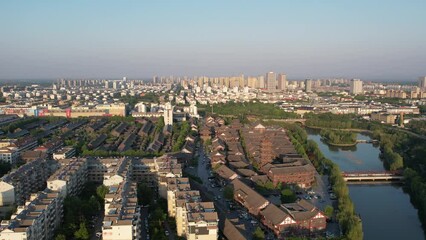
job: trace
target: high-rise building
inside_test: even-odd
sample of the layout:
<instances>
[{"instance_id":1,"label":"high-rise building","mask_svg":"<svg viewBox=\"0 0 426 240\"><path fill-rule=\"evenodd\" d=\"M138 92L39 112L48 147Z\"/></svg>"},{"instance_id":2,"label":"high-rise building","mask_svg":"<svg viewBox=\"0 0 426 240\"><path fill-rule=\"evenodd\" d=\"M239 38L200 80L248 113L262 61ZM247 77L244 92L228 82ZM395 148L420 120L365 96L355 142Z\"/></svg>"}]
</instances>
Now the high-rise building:
<instances>
[{"instance_id":1,"label":"high-rise building","mask_svg":"<svg viewBox=\"0 0 426 240\"><path fill-rule=\"evenodd\" d=\"M265 80L264 76L259 76L257 83L258 85L257 89L258 88L259 88L263 89L265 86Z\"/></svg>"},{"instance_id":2,"label":"high-rise building","mask_svg":"<svg viewBox=\"0 0 426 240\"><path fill-rule=\"evenodd\" d=\"M269 92L275 92L276 88L276 74L273 72L269 72L266 74L266 78L267 90Z\"/></svg>"},{"instance_id":3,"label":"high-rise building","mask_svg":"<svg viewBox=\"0 0 426 240\"><path fill-rule=\"evenodd\" d=\"M350 93L353 94L362 94L363 92L363 82L359 79L352 79L350 83Z\"/></svg>"},{"instance_id":4,"label":"high-rise building","mask_svg":"<svg viewBox=\"0 0 426 240\"><path fill-rule=\"evenodd\" d=\"M312 80L310 79L306 79L305 82L305 92L312 92Z\"/></svg>"},{"instance_id":5,"label":"high-rise building","mask_svg":"<svg viewBox=\"0 0 426 240\"><path fill-rule=\"evenodd\" d=\"M105 89L109 89L110 87L110 83L107 79L105 82Z\"/></svg>"},{"instance_id":6,"label":"high-rise building","mask_svg":"<svg viewBox=\"0 0 426 240\"><path fill-rule=\"evenodd\" d=\"M285 91L286 90L287 82L286 75L281 73L279 74L278 75L278 81L277 79L278 85L278 89L282 91Z\"/></svg>"},{"instance_id":7,"label":"high-rise building","mask_svg":"<svg viewBox=\"0 0 426 240\"><path fill-rule=\"evenodd\" d=\"M426 76L421 76L423 77L419 77L419 87L423 90L425 90L426 88Z\"/></svg>"},{"instance_id":8,"label":"high-rise building","mask_svg":"<svg viewBox=\"0 0 426 240\"><path fill-rule=\"evenodd\" d=\"M164 122L166 126L168 125L172 126L173 124L173 107L170 102L169 102L165 104L164 115Z\"/></svg>"}]
</instances>

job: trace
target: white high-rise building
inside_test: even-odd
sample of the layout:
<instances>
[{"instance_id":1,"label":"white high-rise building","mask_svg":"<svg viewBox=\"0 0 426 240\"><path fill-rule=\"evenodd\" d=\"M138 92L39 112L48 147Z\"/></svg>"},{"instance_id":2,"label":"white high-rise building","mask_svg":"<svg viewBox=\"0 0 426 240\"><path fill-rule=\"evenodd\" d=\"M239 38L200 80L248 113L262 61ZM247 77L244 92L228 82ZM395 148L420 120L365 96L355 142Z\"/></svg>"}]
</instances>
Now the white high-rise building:
<instances>
[{"instance_id":1,"label":"white high-rise building","mask_svg":"<svg viewBox=\"0 0 426 240\"><path fill-rule=\"evenodd\" d=\"M305 92L312 92L312 80L310 79L306 79L305 82Z\"/></svg>"},{"instance_id":2,"label":"white high-rise building","mask_svg":"<svg viewBox=\"0 0 426 240\"><path fill-rule=\"evenodd\" d=\"M278 89L282 91L285 91L287 86L287 82L286 75L281 73L279 74L278 75L277 83L278 85Z\"/></svg>"},{"instance_id":3,"label":"white high-rise building","mask_svg":"<svg viewBox=\"0 0 426 240\"><path fill-rule=\"evenodd\" d=\"M166 126L169 125L173 126L173 107L170 102L169 102L165 104L164 115L163 114L164 118L164 122Z\"/></svg>"},{"instance_id":4,"label":"white high-rise building","mask_svg":"<svg viewBox=\"0 0 426 240\"><path fill-rule=\"evenodd\" d=\"M136 103L135 107L137 111L137 112L141 112L143 113L147 112L147 106L142 102L141 102L137 104Z\"/></svg>"},{"instance_id":5,"label":"white high-rise building","mask_svg":"<svg viewBox=\"0 0 426 240\"><path fill-rule=\"evenodd\" d=\"M421 90L425 90L426 88L426 76L421 76L423 77L419 77L419 83L418 87L419 86Z\"/></svg>"},{"instance_id":6,"label":"white high-rise building","mask_svg":"<svg viewBox=\"0 0 426 240\"><path fill-rule=\"evenodd\" d=\"M269 92L275 92L276 88L276 74L273 72L269 72L266 74L266 78L267 90Z\"/></svg>"},{"instance_id":7,"label":"white high-rise building","mask_svg":"<svg viewBox=\"0 0 426 240\"><path fill-rule=\"evenodd\" d=\"M362 94L363 92L363 82L359 79L352 79L350 82L350 93L353 94Z\"/></svg>"}]
</instances>

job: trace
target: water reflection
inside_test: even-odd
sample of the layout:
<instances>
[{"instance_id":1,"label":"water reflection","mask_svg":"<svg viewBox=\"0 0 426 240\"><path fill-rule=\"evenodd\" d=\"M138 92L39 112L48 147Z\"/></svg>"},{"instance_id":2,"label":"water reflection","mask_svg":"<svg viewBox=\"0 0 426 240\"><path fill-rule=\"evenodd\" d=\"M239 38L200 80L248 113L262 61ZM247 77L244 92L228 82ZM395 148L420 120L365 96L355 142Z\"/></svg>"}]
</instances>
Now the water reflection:
<instances>
[{"instance_id":1,"label":"water reflection","mask_svg":"<svg viewBox=\"0 0 426 240\"><path fill-rule=\"evenodd\" d=\"M361 217L363 222L364 238L368 240L385 239L424 239L424 234L416 211L410 202L409 195L403 192L401 185L381 184L370 184L366 185L349 185L350 195L355 205L356 211ZM372 144L360 143L353 147L343 147L329 146L322 141L317 130L308 129L308 138L314 140L318 145L323 154L338 165L342 171L380 171L384 170L383 162L379 158L380 151L377 144ZM356 139L370 140L369 136L359 132Z\"/></svg>"}]
</instances>

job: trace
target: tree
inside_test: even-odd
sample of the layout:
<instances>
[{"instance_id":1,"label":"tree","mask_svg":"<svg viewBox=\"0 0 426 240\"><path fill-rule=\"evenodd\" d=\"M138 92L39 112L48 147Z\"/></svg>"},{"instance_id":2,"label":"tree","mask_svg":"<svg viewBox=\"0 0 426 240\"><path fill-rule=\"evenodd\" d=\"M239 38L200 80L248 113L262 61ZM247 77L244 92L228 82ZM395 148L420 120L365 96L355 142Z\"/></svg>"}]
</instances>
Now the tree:
<instances>
[{"instance_id":1,"label":"tree","mask_svg":"<svg viewBox=\"0 0 426 240\"><path fill-rule=\"evenodd\" d=\"M281 192L281 202L284 203L290 203L295 202L297 198L293 191L289 188L284 188Z\"/></svg>"},{"instance_id":2,"label":"tree","mask_svg":"<svg viewBox=\"0 0 426 240\"><path fill-rule=\"evenodd\" d=\"M263 231L260 227L257 227L255 231L253 233L253 240L263 240L265 239L265 235Z\"/></svg>"},{"instance_id":3,"label":"tree","mask_svg":"<svg viewBox=\"0 0 426 240\"><path fill-rule=\"evenodd\" d=\"M78 239L86 240L90 238L89 232L88 231L84 222L82 222L80 223L80 227L74 234L75 238Z\"/></svg>"},{"instance_id":4,"label":"tree","mask_svg":"<svg viewBox=\"0 0 426 240\"><path fill-rule=\"evenodd\" d=\"M332 206L328 205L327 205L324 210L325 215L329 218L331 218L333 214L334 209L333 208Z\"/></svg>"},{"instance_id":5,"label":"tree","mask_svg":"<svg viewBox=\"0 0 426 240\"><path fill-rule=\"evenodd\" d=\"M58 234L55 238L55 240L66 240L66 236L62 234Z\"/></svg>"},{"instance_id":6,"label":"tree","mask_svg":"<svg viewBox=\"0 0 426 240\"><path fill-rule=\"evenodd\" d=\"M102 186L98 186L96 190L97 195L99 199L104 200L105 196L109 191L109 188L104 185L100 185Z\"/></svg>"},{"instance_id":7,"label":"tree","mask_svg":"<svg viewBox=\"0 0 426 240\"><path fill-rule=\"evenodd\" d=\"M144 183L138 183L137 188L137 192L138 204L145 205L146 205L150 204L152 200L154 195L152 189L149 187Z\"/></svg>"},{"instance_id":8,"label":"tree","mask_svg":"<svg viewBox=\"0 0 426 240\"><path fill-rule=\"evenodd\" d=\"M225 187L223 193L224 191L224 197L227 199L232 200L234 196L234 190L232 186L229 185Z\"/></svg>"}]
</instances>

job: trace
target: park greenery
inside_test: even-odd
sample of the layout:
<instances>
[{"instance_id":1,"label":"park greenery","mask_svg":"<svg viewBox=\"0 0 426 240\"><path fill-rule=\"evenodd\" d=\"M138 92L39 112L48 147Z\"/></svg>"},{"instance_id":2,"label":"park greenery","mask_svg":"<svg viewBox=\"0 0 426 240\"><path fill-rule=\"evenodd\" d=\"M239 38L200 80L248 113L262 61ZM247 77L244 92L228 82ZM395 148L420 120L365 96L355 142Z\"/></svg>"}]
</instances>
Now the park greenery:
<instances>
[{"instance_id":1,"label":"park greenery","mask_svg":"<svg viewBox=\"0 0 426 240\"><path fill-rule=\"evenodd\" d=\"M349 131L336 130L332 130L323 129L320 133L321 136L328 144L333 145L355 145L357 140L357 134Z\"/></svg>"},{"instance_id":2,"label":"park greenery","mask_svg":"<svg viewBox=\"0 0 426 240\"><path fill-rule=\"evenodd\" d=\"M412 120L405 126L408 128L413 132L418 134L426 136L426 121L424 120Z\"/></svg>"},{"instance_id":3,"label":"park greenery","mask_svg":"<svg viewBox=\"0 0 426 240\"><path fill-rule=\"evenodd\" d=\"M221 103L206 107L208 109L213 109L213 113L224 116L232 116L239 117L243 116L252 117L260 117L263 119L277 119L300 118L298 114L289 112L285 112L273 104L266 104L258 102L248 102L242 103L229 102L225 103Z\"/></svg>"},{"instance_id":4,"label":"park greenery","mask_svg":"<svg viewBox=\"0 0 426 240\"><path fill-rule=\"evenodd\" d=\"M306 126L311 127L320 128L343 129L359 129L359 128L363 129L368 127L368 121L353 121L358 119L357 115L351 114L342 114L338 115L330 113L316 114L312 113L308 113L303 116L306 118Z\"/></svg>"},{"instance_id":5,"label":"park greenery","mask_svg":"<svg viewBox=\"0 0 426 240\"><path fill-rule=\"evenodd\" d=\"M102 185L97 187L94 183L88 182L81 194L77 196L66 197L64 201L64 216L63 223L58 230L55 238L56 240L63 239L78 239L85 240L90 239L90 223L95 216L98 216L104 205L104 198L109 189Z\"/></svg>"},{"instance_id":6,"label":"park greenery","mask_svg":"<svg viewBox=\"0 0 426 240\"><path fill-rule=\"evenodd\" d=\"M363 239L362 223L359 217L355 212L354 206L350 198L348 188L341 174L339 167L329 159L325 158L321 151L319 149L317 144L312 140L307 140L307 135L305 130L296 125L288 125L288 130L289 136L292 142L295 146L298 153L309 158L319 173L329 175L330 182L338 200L338 209L337 219L345 239L354 240Z\"/></svg>"}]
</instances>

